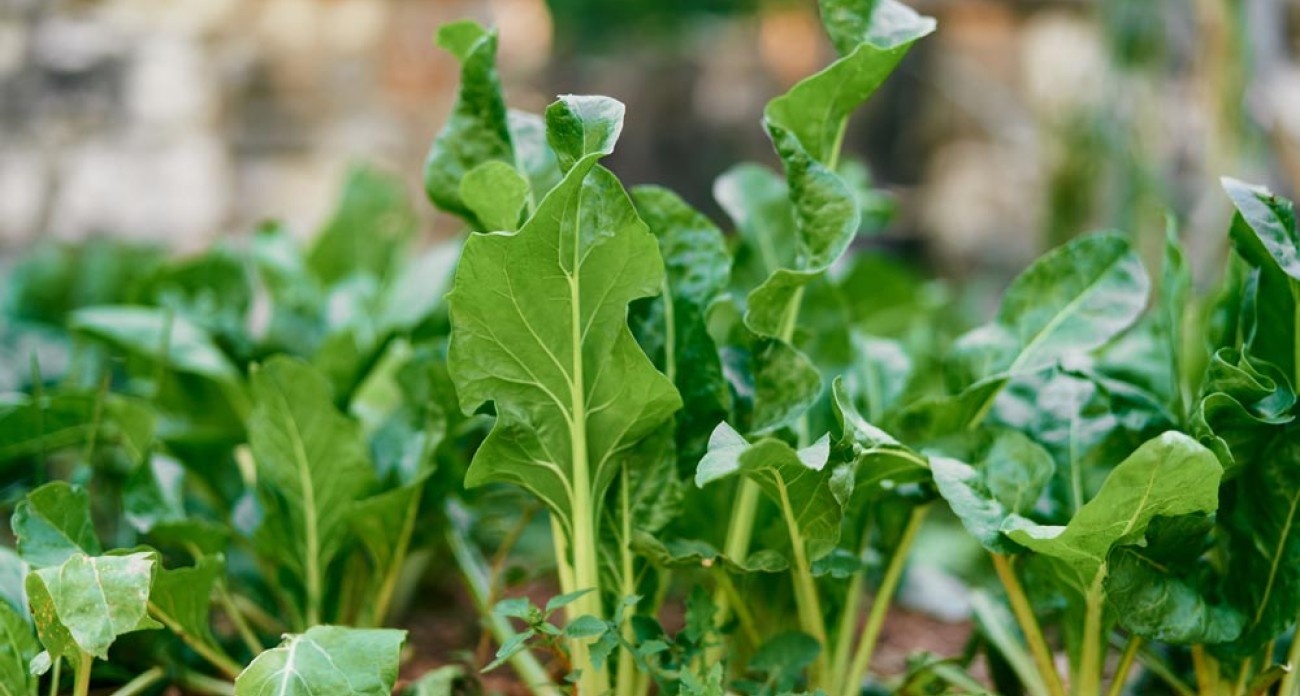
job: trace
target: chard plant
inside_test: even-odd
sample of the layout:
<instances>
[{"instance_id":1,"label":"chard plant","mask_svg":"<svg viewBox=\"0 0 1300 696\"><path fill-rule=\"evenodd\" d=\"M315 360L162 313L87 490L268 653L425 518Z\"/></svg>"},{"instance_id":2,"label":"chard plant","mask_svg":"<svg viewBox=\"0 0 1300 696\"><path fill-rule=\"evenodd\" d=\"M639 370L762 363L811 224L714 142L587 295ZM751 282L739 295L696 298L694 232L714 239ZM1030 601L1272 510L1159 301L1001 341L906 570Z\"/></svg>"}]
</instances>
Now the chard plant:
<instances>
[{"instance_id":1,"label":"chard plant","mask_svg":"<svg viewBox=\"0 0 1300 696\"><path fill-rule=\"evenodd\" d=\"M728 230L662 186L625 187L604 165L624 129L624 105L611 97L562 95L541 116L508 109L495 64L497 33L470 21L445 25L435 40L461 64L461 88L423 170L428 200L465 223L465 237L421 252L401 183L371 168L351 173L335 214L305 249L276 224L188 259L107 241L40 247L7 276L0 345L36 346L14 394L0 398L0 498L11 520L0 562L0 694L87 693L314 694L474 694L479 671L507 670L531 693L587 696L984 693L1091 696L1149 693L1300 696L1300 535L1300 240L1291 203L1256 186L1224 180L1235 208L1227 267L1216 288L1197 293L1173 223L1153 278L1124 232L1081 235L1039 257L1006 288L995 316L980 324L947 287L870 248L893 205L845 150L847 122L935 23L894 0L821 0L821 16L838 59L769 102L761 118L783 170L742 163L721 174L714 190ZM914 655L903 674L886 674L874 657L921 538L946 524L988 561L968 578L975 633L963 656ZM453 579L469 594L483 640L465 663L411 674L407 630L430 620Z\"/></svg>"}]
</instances>

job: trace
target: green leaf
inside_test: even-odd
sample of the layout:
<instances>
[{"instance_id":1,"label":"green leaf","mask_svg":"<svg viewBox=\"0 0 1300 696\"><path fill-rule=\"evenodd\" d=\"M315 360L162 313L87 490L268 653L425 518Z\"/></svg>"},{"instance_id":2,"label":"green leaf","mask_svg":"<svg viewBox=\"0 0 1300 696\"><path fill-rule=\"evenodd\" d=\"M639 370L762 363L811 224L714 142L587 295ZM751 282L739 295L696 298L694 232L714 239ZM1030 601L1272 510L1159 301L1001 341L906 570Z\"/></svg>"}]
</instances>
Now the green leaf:
<instances>
[{"instance_id":1,"label":"green leaf","mask_svg":"<svg viewBox=\"0 0 1300 696\"><path fill-rule=\"evenodd\" d=\"M1202 396L1190 415L1190 431L1202 442L1213 450L1225 469L1225 478L1234 478L1242 467L1257 459L1263 449L1268 446L1279 429L1294 420L1293 410L1297 399L1286 377L1275 365L1259 360L1255 360L1233 349L1225 348L1218 351L1211 357L1202 386Z\"/></svg>"},{"instance_id":2,"label":"green leaf","mask_svg":"<svg viewBox=\"0 0 1300 696\"><path fill-rule=\"evenodd\" d=\"M90 513L89 495L85 489L59 480L44 485L32 491L16 506L12 521L12 530L17 539L18 550L24 561L36 568L59 566L76 554L99 555L102 551Z\"/></svg>"},{"instance_id":3,"label":"green leaf","mask_svg":"<svg viewBox=\"0 0 1300 696\"><path fill-rule=\"evenodd\" d=\"M334 410L332 394L324 378L302 362L279 356L262 365L252 376L253 411L248 424L249 442L256 464L259 498L267 514L258 533L259 541L305 586L309 622L320 619L311 613L320 610L326 571L347 540L353 502L364 497L376 482L363 439L356 424Z\"/></svg>"},{"instance_id":4,"label":"green leaf","mask_svg":"<svg viewBox=\"0 0 1300 696\"><path fill-rule=\"evenodd\" d=\"M1084 505L1064 527L1038 524L1018 515L1007 520L1002 529L1012 540L1034 551L1060 560L1073 569L1086 588L1102 568L1111 549L1116 545L1133 543L1142 538L1153 518L1215 512L1218 506L1218 487L1223 470L1211 452L1187 436L1177 432L1168 432L1150 440L1112 470L1095 497Z\"/></svg>"},{"instance_id":5,"label":"green leaf","mask_svg":"<svg viewBox=\"0 0 1300 696\"><path fill-rule=\"evenodd\" d=\"M1029 513L1037 502L1053 471L1051 456L1036 443L1018 431L1002 429L987 429L945 439L926 451L938 490L970 534L989 551L996 553L1014 553L1017 548L1003 537L1002 529L1013 516Z\"/></svg>"},{"instance_id":6,"label":"green leaf","mask_svg":"<svg viewBox=\"0 0 1300 696\"><path fill-rule=\"evenodd\" d=\"M955 349L960 359L969 365L967 383L1000 374L1020 374L1038 371L1068 357L1082 355L1102 345L1129 327L1145 309L1150 282L1140 261L1124 237L1113 234L1097 234L1080 237L1041 256L1013 282L1004 295L995 321L962 337Z\"/></svg>"},{"instance_id":7,"label":"green leaf","mask_svg":"<svg viewBox=\"0 0 1300 696\"><path fill-rule=\"evenodd\" d=\"M0 603L0 696L35 696L38 692L39 680L29 676L28 665L41 649L31 626L23 616L6 604Z\"/></svg>"},{"instance_id":8,"label":"green leaf","mask_svg":"<svg viewBox=\"0 0 1300 696\"><path fill-rule=\"evenodd\" d=\"M116 347L155 361L164 360L168 368L209 378L219 382L236 383L240 379L239 371L213 341L210 335L183 316L172 314L165 310L145 307L120 305L90 307L75 311L70 318L70 329L106 342ZM166 355L160 355L165 345Z\"/></svg>"},{"instance_id":9,"label":"green leaf","mask_svg":"<svg viewBox=\"0 0 1300 696\"><path fill-rule=\"evenodd\" d=\"M832 386L832 407L841 431L840 446L853 457L849 463L837 469L832 480L832 486L837 498L846 511L859 510L865 501L877 498L900 485L929 481L931 477L929 464L925 457L898 442L893 436L867 421L855 406L842 378L837 378Z\"/></svg>"},{"instance_id":10,"label":"green leaf","mask_svg":"<svg viewBox=\"0 0 1300 696\"><path fill-rule=\"evenodd\" d=\"M583 615L566 624L564 628L564 635L569 638L589 638L599 636L608 630L608 624L602 620L590 615Z\"/></svg>"},{"instance_id":11,"label":"green leaf","mask_svg":"<svg viewBox=\"0 0 1300 696\"><path fill-rule=\"evenodd\" d=\"M555 153L547 142L545 120L539 115L510 109L508 113L508 125L513 144L516 168L528 179L530 187L527 204L529 211L535 210L538 202L561 181L562 175Z\"/></svg>"},{"instance_id":12,"label":"green leaf","mask_svg":"<svg viewBox=\"0 0 1300 696\"><path fill-rule=\"evenodd\" d=\"M725 417L729 398L718 349L708 331L706 314L713 302L726 291L730 273L730 260L722 233L710 220L667 189L654 186L639 186L631 192L638 212L656 238L665 264L664 291L657 297L634 305L633 325L639 342L659 367L673 382L686 405L678 424L677 442L681 458L694 461L702 452L712 427Z\"/></svg>"},{"instance_id":13,"label":"green leaf","mask_svg":"<svg viewBox=\"0 0 1300 696\"><path fill-rule=\"evenodd\" d=\"M25 578L29 571L29 567L14 550L7 547L0 546L0 603L5 603L25 618L29 618L25 590Z\"/></svg>"},{"instance_id":14,"label":"green leaf","mask_svg":"<svg viewBox=\"0 0 1300 696\"><path fill-rule=\"evenodd\" d=\"M1221 181L1225 191L1236 207L1241 221L1245 223L1244 230L1234 222L1232 238L1244 256L1254 265L1262 265L1268 258L1279 269L1293 280L1300 281L1300 236L1297 232L1294 208L1291 202L1276 196L1263 187L1251 185L1225 176Z\"/></svg>"},{"instance_id":15,"label":"green leaf","mask_svg":"<svg viewBox=\"0 0 1300 696\"><path fill-rule=\"evenodd\" d=\"M38 569L28 576L26 588L31 602L32 612L42 644L52 657L74 656L81 650L101 659L107 659L108 649L120 635L132 632L163 627L147 615L150 591L157 568L156 556L152 551L124 555L91 557L80 553L70 556L61 566Z\"/></svg>"},{"instance_id":16,"label":"green leaf","mask_svg":"<svg viewBox=\"0 0 1300 696\"><path fill-rule=\"evenodd\" d=\"M1107 600L1114 609L1121 625L1130 632L1151 639L1174 644L1207 644L1222 643L1236 639L1241 633L1245 623L1245 616L1230 606L1213 602L1206 595L1196 571L1197 556L1204 550L1206 536L1214 521L1208 517L1181 517L1170 520L1160 518L1154 519L1148 533L1150 550L1139 546L1124 546L1114 549L1108 557L1105 589ZM1169 560L1161 557L1181 548L1189 558ZM1172 534L1158 532L1158 522L1175 527Z\"/></svg>"},{"instance_id":17,"label":"green leaf","mask_svg":"<svg viewBox=\"0 0 1300 696\"><path fill-rule=\"evenodd\" d=\"M1300 565L1300 471L1295 463L1300 460L1300 429L1292 426L1277 433L1269 445L1244 466L1232 486L1224 490L1224 509L1219 518L1226 534L1231 570L1225 585L1234 605L1246 614L1248 621L1242 638L1232 646L1242 654L1248 654L1279 636L1300 614L1300 575L1292 570Z\"/></svg>"},{"instance_id":18,"label":"green leaf","mask_svg":"<svg viewBox=\"0 0 1300 696\"><path fill-rule=\"evenodd\" d=\"M158 568L149 598L151 613L177 635L188 635L218 652L222 652L211 630L210 607L213 590L225 566L223 557L204 555L194 566L172 569Z\"/></svg>"},{"instance_id":19,"label":"green leaf","mask_svg":"<svg viewBox=\"0 0 1300 696\"><path fill-rule=\"evenodd\" d=\"M518 226L520 213L524 208L529 191L529 183L509 164L496 160L489 160L479 164L465 174L460 183L460 198L480 222L485 231L515 231Z\"/></svg>"},{"instance_id":20,"label":"green leaf","mask_svg":"<svg viewBox=\"0 0 1300 696\"><path fill-rule=\"evenodd\" d=\"M517 234L473 234L465 245L450 301L452 328L449 363L463 410L470 414L487 401L495 402L497 422L472 461L465 481L469 488L496 481L518 483L545 501L566 529L572 530L574 511L600 500L618 468L620 453L653 431L681 405L672 384L656 370L634 340L626 322L628 302L660 291L664 273L657 246L614 176L595 163L610 151L621 124L622 105L600 97L567 97L548 108L549 138L562 161L573 161L563 180L545 199Z\"/></svg>"},{"instance_id":21,"label":"green leaf","mask_svg":"<svg viewBox=\"0 0 1300 696\"><path fill-rule=\"evenodd\" d=\"M775 270L749 297L745 323L758 334L775 337L790 333L788 327L797 308L800 289L840 258L858 231L861 219L855 190L835 171L845 128L849 115L879 87L915 41L933 31L934 20L921 16L894 0L826 3L828 27L841 49L853 49L821 72L802 81L766 106L764 123L785 168L795 222L794 263Z\"/></svg>"},{"instance_id":22,"label":"green leaf","mask_svg":"<svg viewBox=\"0 0 1300 696\"><path fill-rule=\"evenodd\" d=\"M404 183L400 178L369 167L354 167L348 174L341 198L332 216L316 238L307 257L308 267L326 287L356 274L383 278L399 259L416 231L416 217L409 204Z\"/></svg>"},{"instance_id":23,"label":"green leaf","mask_svg":"<svg viewBox=\"0 0 1300 696\"><path fill-rule=\"evenodd\" d=\"M776 635L760 646L748 663L749 669L768 675L771 680L779 682L793 681L809 666L816 660L822 649L817 640L803 632L791 631Z\"/></svg>"},{"instance_id":24,"label":"green leaf","mask_svg":"<svg viewBox=\"0 0 1300 696\"><path fill-rule=\"evenodd\" d=\"M406 631L390 629L361 629L332 626L314 626L302 634L289 634L282 644L257 656L239 676L235 684L235 696L314 696L322 694L345 696L390 696L397 678L401 649L406 639Z\"/></svg>"},{"instance_id":25,"label":"green leaf","mask_svg":"<svg viewBox=\"0 0 1300 696\"><path fill-rule=\"evenodd\" d=\"M671 539L662 541L647 533L634 531L632 546L637 555L644 557L654 565L665 568L710 568L719 567L736 574L756 572L767 573L780 573L789 569L789 563L783 555L771 549L761 549L749 554L743 562L738 562L723 554L707 542L693 539Z\"/></svg>"},{"instance_id":26,"label":"green leaf","mask_svg":"<svg viewBox=\"0 0 1300 696\"><path fill-rule=\"evenodd\" d=\"M731 168L718 177L714 186L714 198L731 219L742 243L736 247L733 278L739 289L747 290L760 284L778 269L793 266L795 259L795 233L793 211L785 182L778 174L760 165L743 163Z\"/></svg>"},{"instance_id":27,"label":"green leaf","mask_svg":"<svg viewBox=\"0 0 1300 696\"><path fill-rule=\"evenodd\" d=\"M445 25L438 30L437 43L461 62L461 79L452 113L435 140L425 165L425 189L431 201L441 209L460 216L477 229L485 229L461 196L461 180L468 172L484 162L495 160L512 163L513 155L507 112L495 63L498 35L468 20Z\"/></svg>"},{"instance_id":28,"label":"green leaf","mask_svg":"<svg viewBox=\"0 0 1300 696\"><path fill-rule=\"evenodd\" d=\"M466 673L466 669L459 665L449 665L433 669L409 684L402 692L402 696L456 696L463 693L470 678Z\"/></svg>"},{"instance_id":29,"label":"green leaf","mask_svg":"<svg viewBox=\"0 0 1300 696\"><path fill-rule=\"evenodd\" d=\"M768 439L751 444L724 421L715 430L710 439L709 449L697 468L695 483L701 487L718 480L735 475L742 475L756 482L764 493L785 511L791 530L791 543L803 545L811 562L831 552L839 538L842 511L830 485L830 471L826 466L829 455L829 438L825 436L810 447L796 451L784 442Z\"/></svg>"}]
</instances>

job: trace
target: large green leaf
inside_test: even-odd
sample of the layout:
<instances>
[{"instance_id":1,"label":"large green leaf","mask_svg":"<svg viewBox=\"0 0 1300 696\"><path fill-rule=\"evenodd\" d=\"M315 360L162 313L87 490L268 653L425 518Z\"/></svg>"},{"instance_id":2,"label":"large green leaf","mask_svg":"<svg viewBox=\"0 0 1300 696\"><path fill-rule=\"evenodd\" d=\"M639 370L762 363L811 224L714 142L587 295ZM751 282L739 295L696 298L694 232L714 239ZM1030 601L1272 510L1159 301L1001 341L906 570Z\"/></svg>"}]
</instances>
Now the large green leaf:
<instances>
[{"instance_id":1,"label":"large green leaf","mask_svg":"<svg viewBox=\"0 0 1300 696\"><path fill-rule=\"evenodd\" d=\"M289 635L280 646L263 652L240 674L235 684L235 696L317 696L323 694L343 696L389 696L396 682L401 648L406 638L406 631L387 629L360 629L331 626L315 626L300 634Z\"/></svg>"},{"instance_id":2,"label":"large green leaf","mask_svg":"<svg viewBox=\"0 0 1300 696\"><path fill-rule=\"evenodd\" d=\"M795 226L793 263L777 268L749 297L745 322L757 333L769 336L787 334L798 304L801 288L841 257L860 227L860 212L856 192L836 171L843 136L850 114L880 86L916 40L932 32L936 23L893 0L829 0L823 3L824 16L831 33L844 56L817 74L805 79L766 105L764 124L784 165Z\"/></svg>"},{"instance_id":3,"label":"large green leaf","mask_svg":"<svg viewBox=\"0 0 1300 696\"><path fill-rule=\"evenodd\" d=\"M18 550L24 561L36 568L59 566L75 554L101 554L101 546L96 534L90 511L89 495L85 489L58 480L44 485L32 491L16 506L12 521L12 530L17 539Z\"/></svg>"},{"instance_id":4,"label":"large green leaf","mask_svg":"<svg viewBox=\"0 0 1300 696\"><path fill-rule=\"evenodd\" d=\"M1086 503L1065 526L1041 525L1019 515L1009 518L1002 526L1003 532L1016 542L1036 552L1059 560L1072 569L1083 587L1088 587L1104 565L1111 549L1117 545L1134 543L1143 538L1150 523L1155 517L1169 517L1214 512L1218 506L1218 488L1223 469L1212 453L1188 436L1175 432L1167 432L1145 443L1112 470L1095 497Z\"/></svg>"},{"instance_id":5,"label":"large green leaf","mask_svg":"<svg viewBox=\"0 0 1300 696\"><path fill-rule=\"evenodd\" d=\"M861 508L864 501L876 498L904 484L925 482L931 479L929 464L925 457L903 445L891 435L869 422L854 405L842 379L837 378L832 386L832 407L840 426L840 445L853 459L836 471L832 483L836 496L849 514Z\"/></svg>"},{"instance_id":6,"label":"large green leaf","mask_svg":"<svg viewBox=\"0 0 1300 696\"><path fill-rule=\"evenodd\" d=\"M737 475L754 480L763 492L781 508L791 526L791 543L803 545L811 562L829 553L839 539L842 511L831 485L831 472L827 465L829 457L829 437L825 436L809 447L797 451L782 441L771 439L764 439L752 444L724 421L718 425L710 439L708 452L700 461L695 478L696 485L701 487L718 480Z\"/></svg>"},{"instance_id":7,"label":"large green leaf","mask_svg":"<svg viewBox=\"0 0 1300 696\"><path fill-rule=\"evenodd\" d=\"M437 44L461 61L461 81L452 113L435 140L425 165L425 189L431 201L440 208L462 217L477 229L485 229L461 196L461 180L470 171L484 162L495 160L512 163L513 150L507 112L495 63L497 34L467 20L445 25L438 30Z\"/></svg>"},{"instance_id":8,"label":"large green leaf","mask_svg":"<svg viewBox=\"0 0 1300 696\"><path fill-rule=\"evenodd\" d=\"M1233 349L1223 347L1213 355L1207 367L1202 387L1202 395L1190 414L1190 431L1216 453L1225 469L1225 478L1235 477L1242 467L1257 459L1263 449L1269 445L1280 428L1293 421L1296 398L1287 378L1275 365L1252 358Z\"/></svg>"},{"instance_id":9,"label":"large green leaf","mask_svg":"<svg viewBox=\"0 0 1300 696\"><path fill-rule=\"evenodd\" d=\"M375 484L375 475L357 424L335 411L329 386L321 375L296 359L276 357L254 372L252 382L254 408L248 424L249 442L256 463L259 497L267 514L257 534L261 542L307 589L307 621L318 620L327 568L348 539L350 504L364 497Z\"/></svg>"},{"instance_id":10,"label":"large green leaf","mask_svg":"<svg viewBox=\"0 0 1300 696\"><path fill-rule=\"evenodd\" d=\"M29 676L28 665L41 649L31 626L23 616L6 604L0 603L0 696L35 696L38 692L39 680Z\"/></svg>"},{"instance_id":11,"label":"large green leaf","mask_svg":"<svg viewBox=\"0 0 1300 696\"><path fill-rule=\"evenodd\" d=\"M677 441L682 457L695 460L702 451L710 431L725 415L729 398L718 349L708 331L705 317L709 307L725 290L729 281L730 261L722 234L710 220L666 188L642 185L631 192L639 214L657 239L665 265L664 290L658 297L638 303L633 325L639 342L660 368L674 383L686 406L679 420Z\"/></svg>"},{"instance_id":12,"label":"large green leaf","mask_svg":"<svg viewBox=\"0 0 1300 696\"><path fill-rule=\"evenodd\" d=\"M1291 202L1276 196L1263 187L1253 186L1237 180L1225 177L1221 183L1236 207L1245 230L1234 224L1233 237L1244 255L1252 264L1260 265L1266 261L1263 254L1259 254L1256 250L1262 250L1281 271L1294 280L1300 281L1300 236L1297 232L1294 208Z\"/></svg>"},{"instance_id":13,"label":"large green leaf","mask_svg":"<svg viewBox=\"0 0 1300 696\"><path fill-rule=\"evenodd\" d=\"M452 325L449 364L463 409L469 413L491 400L497 412L496 423L471 463L465 484L472 487L495 481L518 483L542 498L571 532L573 510L600 501L618 467L620 453L654 430L681 405L669 380L656 370L635 341L626 322L628 302L660 292L664 275L657 245L615 177L596 162L611 151L622 124L622 104L602 97L568 97L552 105L547 112L550 143L567 169L564 179L539 205L537 213L515 234L474 234L466 243L449 300Z\"/></svg>"},{"instance_id":14,"label":"large green leaf","mask_svg":"<svg viewBox=\"0 0 1300 696\"><path fill-rule=\"evenodd\" d=\"M30 568L13 549L0 545L0 603L5 603L26 618L28 610L25 592L25 580Z\"/></svg>"},{"instance_id":15,"label":"large green leaf","mask_svg":"<svg viewBox=\"0 0 1300 696\"><path fill-rule=\"evenodd\" d=\"M1300 428L1293 426L1276 433L1270 444L1248 463L1224 494L1224 508L1220 519L1227 536L1231 571L1226 583L1228 594L1235 606L1248 615L1245 634L1233 647L1246 655L1279 636L1300 612L1300 574L1294 571L1300 564Z\"/></svg>"},{"instance_id":16,"label":"large green leaf","mask_svg":"<svg viewBox=\"0 0 1300 696\"><path fill-rule=\"evenodd\" d=\"M1106 343L1131 325L1146 307L1150 282L1141 263L1125 238L1114 234L1097 234L1080 237L1041 256L1011 284L1005 293L995 321L962 337L955 349L966 370L962 385L997 374L1022 374L1049 367L1064 358L1081 355Z\"/></svg>"},{"instance_id":17,"label":"large green leaf","mask_svg":"<svg viewBox=\"0 0 1300 696\"><path fill-rule=\"evenodd\" d=\"M131 632L163 627L148 615L150 591L157 568L156 555L150 551L130 554L92 557L79 553L71 556L60 566L36 570L28 576L26 589L41 642L52 657L73 656L80 650L106 660L108 649L119 636Z\"/></svg>"},{"instance_id":18,"label":"large green leaf","mask_svg":"<svg viewBox=\"0 0 1300 696\"><path fill-rule=\"evenodd\" d=\"M1108 558L1105 588L1107 600L1115 610L1119 623L1128 630L1143 637L1174 644L1213 644L1233 640L1239 636L1245 623L1245 615L1228 605L1214 602L1206 595L1199 559L1205 550L1207 537L1213 525L1213 517L1190 515L1176 518L1156 518L1151 522L1144 545L1121 546L1113 549Z\"/></svg>"}]
</instances>

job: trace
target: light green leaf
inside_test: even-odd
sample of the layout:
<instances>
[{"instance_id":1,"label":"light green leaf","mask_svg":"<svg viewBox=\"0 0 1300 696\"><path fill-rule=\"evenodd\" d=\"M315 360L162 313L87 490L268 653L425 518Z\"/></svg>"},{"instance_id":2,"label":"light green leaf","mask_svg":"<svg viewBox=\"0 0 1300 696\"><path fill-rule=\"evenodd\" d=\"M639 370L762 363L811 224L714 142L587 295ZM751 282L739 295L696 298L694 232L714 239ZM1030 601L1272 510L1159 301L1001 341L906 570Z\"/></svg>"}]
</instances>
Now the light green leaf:
<instances>
[{"instance_id":1,"label":"light green leaf","mask_svg":"<svg viewBox=\"0 0 1300 696\"><path fill-rule=\"evenodd\" d=\"M5 603L25 618L29 618L25 590L25 578L29 571L29 567L13 549L6 547L0 546L0 603Z\"/></svg>"},{"instance_id":2,"label":"light green leaf","mask_svg":"<svg viewBox=\"0 0 1300 696\"><path fill-rule=\"evenodd\" d=\"M531 212L546 194L560 182L562 176L556 156L547 141L544 120L540 115L510 109L508 113L508 125L513 145L516 168L529 180L528 209Z\"/></svg>"},{"instance_id":3,"label":"light green leaf","mask_svg":"<svg viewBox=\"0 0 1300 696\"><path fill-rule=\"evenodd\" d=\"M1095 497L1078 510L1065 527L1041 525L1019 516L1009 518L1001 528L1012 540L1034 551L1060 560L1073 569L1086 587L1102 568L1111 549L1119 544L1130 544L1142 539L1152 518L1215 512L1218 506L1218 487L1223 470L1211 452L1187 436L1176 432L1168 432L1150 440L1112 470Z\"/></svg>"},{"instance_id":4,"label":"light green leaf","mask_svg":"<svg viewBox=\"0 0 1300 696\"><path fill-rule=\"evenodd\" d=\"M119 305L90 307L75 311L70 318L70 329L104 341L121 349L155 360L164 359L168 368L183 372L204 376L220 382L236 382L240 379L238 370L212 340L210 335L183 316L170 314L165 310L147 307ZM159 355L165 345L167 350L166 357Z\"/></svg>"},{"instance_id":5,"label":"light green leaf","mask_svg":"<svg viewBox=\"0 0 1300 696\"><path fill-rule=\"evenodd\" d=\"M456 696L463 692L469 679L465 668L459 665L448 665L433 669L409 684L402 692L402 696Z\"/></svg>"},{"instance_id":6,"label":"light green leaf","mask_svg":"<svg viewBox=\"0 0 1300 696\"><path fill-rule=\"evenodd\" d=\"M223 557L204 555L194 566L172 569L158 568L149 599L152 614L177 635L187 635L208 646L218 653L223 652L211 631L210 610L211 598L215 585L224 569Z\"/></svg>"},{"instance_id":7,"label":"light green leaf","mask_svg":"<svg viewBox=\"0 0 1300 696\"><path fill-rule=\"evenodd\" d=\"M761 549L749 554L743 562L738 562L723 554L707 542L693 539L672 539L661 541L646 533L634 531L633 535L632 548L639 556L643 556L654 565L665 568L721 568L736 574L757 572L766 573L779 573L789 569L789 563L783 555L771 549Z\"/></svg>"},{"instance_id":8,"label":"light green leaf","mask_svg":"<svg viewBox=\"0 0 1300 696\"><path fill-rule=\"evenodd\" d=\"M633 339L626 320L628 302L658 293L664 277L657 245L614 176L595 163L609 152L621 124L622 105L600 97L567 97L548 108L549 139L562 160L572 162L562 182L551 191L517 234L474 234L466 243L449 300L452 325L449 365L463 409L469 414L488 401L494 402L498 419L466 472L467 487L498 481L518 483L543 499L568 529L575 508L601 499L618 468L620 453L653 431L681 405L672 384L657 371Z\"/></svg>"},{"instance_id":9,"label":"light green leaf","mask_svg":"<svg viewBox=\"0 0 1300 696\"><path fill-rule=\"evenodd\" d=\"M235 696L317 696L324 694L343 696L390 696L397 678L401 649L406 639L406 631L389 629L360 629L331 626L314 626L302 634L288 635L282 644L259 655L236 679Z\"/></svg>"},{"instance_id":10,"label":"light green leaf","mask_svg":"<svg viewBox=\"0 0 1300 696\"><path fill-rule=\"evenodd\" d=\"M837 469L832 480L832 486L837 498L846 511L860 510L864 501L875 498L903 484L924 482L931 479L929 464L925 457L898 442L893 436L866 420L853 403L843 379L837 378L832 386L832 408L840 427L840 445L852 455L852 461Z\"/></svg>"},{"instance_id":11,"label":"light green leaf","mask_svg":"<svg viewBox=\"0 0 1300 696\"><path fill-rule=\"evenodd\" d=\"M529 183L510 164L497 160L489 160L479 164L464 175L460 182L460 196L463 202L477 218L485 231L515 231L518 226L520 213L524 208L529 191Z\"/></svg>"},{"instance_id":12,"label":"light green leaf","mask_svg":"<svg viewBox=\"0 0 1300 696\"><path fill-rule=\"evenodd\" d=\"M375 475L357 425L336 411L328 384L319 373L297 360L277 356L253 373L252 382L254 408L248 424L249 442L256 464L260 500L266 512L263 525L258 531L259 541L306 586L309 623L320 618L311 614L320 609L326 570L348 538L350 503L364 497L375 484Z\"/></svg>"},{"instance_id":13,"label":"light green leaf","mask_svg":"<svg viewBox=\"0 0 1300 696\"><path fill-rule=\"evenodd\" d=\"M935 481L940 493L971 535L988 550L995 553L1014 553L1016 548L1004 539L1001 530L1009 518L1032 511L1054 470L1051 456L1036 443L1020 432L1004 429L986 429L949 438L926 450Z\"/></svg>"},{"instance_id":14,"label":"light green leaf","mask_svg":"<svg viewBox=\"0 0 1300 696\"><path fill-rule=\"evenodd\" d=\"M814 561L830 552L839 538L842 511L830 485L830 471L826 466L829 456L829 437L825 436L809 447L797 451L782 441L767 439L751 444L728 424L724 422L718 425L710 439L709 450L699 464L695 478L696 484L701 487L718 480L735 475L742 475L756 482L762 491L783 510L789 524L792 544L801 544L806 548L809 561Z\"/></svg>"},{"instance_id":15,"label":"light green leaf","mask_svg":"<svg viewBox=\"0 0 1300 696\"><path fill-rule=\"evenodd\" d=\"M36 570L27 577L27 590L39 636L46 650L55 658L75 654L78 649L105 660L108 649L119 636L131 632L163 627L147 615L150 591L157 568L156 555L150 551L123 555L91 557L80 553L71 556L60 566Z\"/></svg>"},{"instance_id":16,"label":"light green leaf","mask_svg":"<svg viewBox=\"0 0 1300 696\"><path fill-rule=\"evenodd\" d=\"M1150 282L1140 261L1124 237L1113 234L1097 234L1080 237L1041 256L1013 282L1004 295L996 321L961 338L955 350L973 366L970 377L973 381L999 374L1022 374L1046 368L1066 357L1081 355L1102 345L1129 327L1145 309Z\"/></svg>"},{"instance_id":17,"label":"light green leaf","mask_svg":"<svg viewBox=\"0 0 1300 696\"><path fill-rule=\"evenodd\" d=\"M24 617L8 605L0 602L0 696L35 696L40 682L29 676L28 665L41 649L31 626Z\"/></svg>"},{"instance_id":18,"label":"light green leaf","mask_svg":"<svg viewBox=\"0 0 1300 696\"><path fill-rule=\"evenodd\" d=\"M497 34L467 20L444 25L438 32L437 43L461 62L461 80L451 115L435 140L425 164L425 189L431 201L439 208L462 217L477 229L485 229L461 196L461 180L470 171L484 162L495 160L512 163L513 151L506 107L495 63Z\"/></svg>"},{"instance_id":19,"label":"light green leaf","mask_svg":"<svg viewBox=\"0 0 1300 696\"><path fill-rule=\"evenodd\" d=\"M18 550L24 561L36 568L59 566L72 556L80 553L98 555L102 550L91 518L89 496L86 489L56 480L32 491L16 506L12 521L12 529L17 539Z\"/></svg>"},{"instance_id":20,"label":"light green leaf","mask_svg":"<svg viewBox=\"0 0 1300 696\"><path fill-rule=\"evenodd\" d=\"M308 266L326 287L356 274L384 278L401 257L416 231L416 217L408 201L403 179L370 167L355 167L348 174L340 200L331 218L317 236L307 257Z\"/></svg>"}]
</instances>

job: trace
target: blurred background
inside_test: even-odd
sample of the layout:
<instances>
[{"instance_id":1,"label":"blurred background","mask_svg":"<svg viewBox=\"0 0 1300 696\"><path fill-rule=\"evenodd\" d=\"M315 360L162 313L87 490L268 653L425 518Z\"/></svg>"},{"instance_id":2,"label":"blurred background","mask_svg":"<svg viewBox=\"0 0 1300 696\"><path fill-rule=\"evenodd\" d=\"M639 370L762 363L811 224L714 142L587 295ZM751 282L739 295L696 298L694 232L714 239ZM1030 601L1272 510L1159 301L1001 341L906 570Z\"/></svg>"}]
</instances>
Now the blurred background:
<instances>
[{"instance_id":1,"label":"blurred background","mask_svg":"<svg viewBox=\"0 0 1300 696\"><path fill-rule=\"evenodd\" d=\"M717 174L743 158L776 164L759 119L765 101L833 59L809 0L0 0L0 272L34 244L104 236L161 244L183 252L248 235L262 219L279 218L299 237L309 237L330 216L350 166L366 163L402 177L428 241L456 233L452 220L435 215L420 190L421 163L454 98L459 66L431 42L439 23L468 16L497 24L502 35L499 62L512 106L539 111L559 92L613 95L629 104L626 130L610 166L629 183L667 184L720 220L710 189ZM881 240L939 273L1007 278L1043 249L1088 229L1114 226L1159 241L1167 210L1182 224L1199 276L1216 275L1230 209L1217 184L1221 174L1261 182L1290 197L1300 179L1300 0L912 0L917 9L939 18L939 32L918 44L899 71L856 118L845 146L897 200L897 215Z\"/></svg>"}]
</instances>

